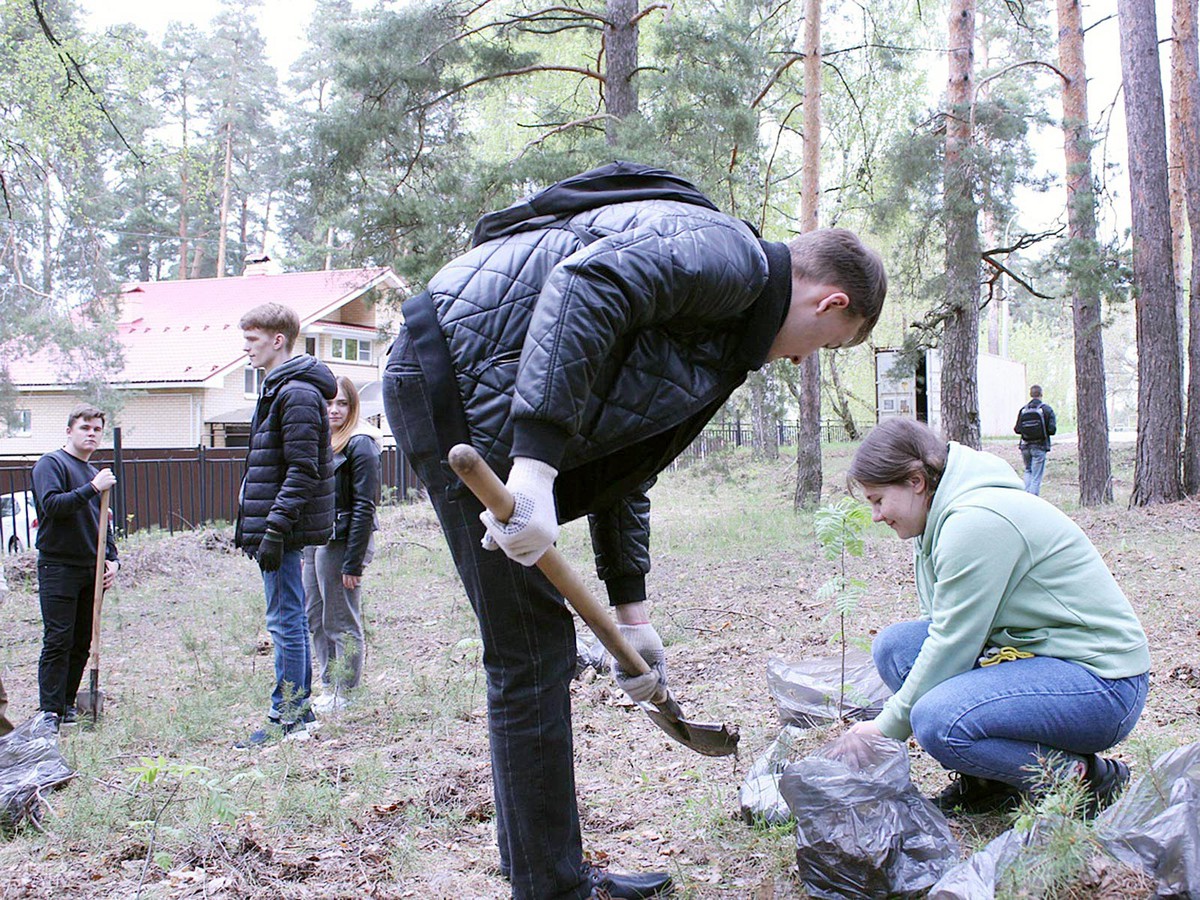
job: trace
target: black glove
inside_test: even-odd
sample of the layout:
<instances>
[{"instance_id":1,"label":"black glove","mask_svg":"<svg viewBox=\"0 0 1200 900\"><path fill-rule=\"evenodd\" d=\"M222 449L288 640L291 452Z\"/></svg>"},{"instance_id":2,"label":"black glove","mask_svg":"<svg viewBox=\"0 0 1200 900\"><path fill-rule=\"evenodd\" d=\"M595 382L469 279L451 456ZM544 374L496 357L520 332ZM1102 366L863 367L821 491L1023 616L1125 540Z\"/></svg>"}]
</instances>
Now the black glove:
<instances>
[{"instance_id":1,"label":"black glove","mask_svg":"<svg viewBox=\"0 0 1200 900\"><path fill-rule=\"evenodd\" d=\"M284 551L283 536L277 532L268 529L259 546L256 557L261 570L265 572L275 572L280 568Z\"/></svg>"}]
</instances>

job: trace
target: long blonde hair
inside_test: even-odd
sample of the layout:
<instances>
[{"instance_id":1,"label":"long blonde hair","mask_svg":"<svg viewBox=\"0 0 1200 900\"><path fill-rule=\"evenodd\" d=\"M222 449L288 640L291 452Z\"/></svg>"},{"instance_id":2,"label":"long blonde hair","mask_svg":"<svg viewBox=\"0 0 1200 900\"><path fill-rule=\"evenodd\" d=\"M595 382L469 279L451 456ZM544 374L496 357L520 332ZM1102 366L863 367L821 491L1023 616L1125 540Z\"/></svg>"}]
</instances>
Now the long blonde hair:
<instances>
[{"instance_id":1,"label":"long blonde hair","mask_svg":"<svg viewBox=\"0 0 1200 900\"><path fill-rule=\"evenodd\" d=\"M332 434L332 445L334 453L341 453L357 429L359 423L360 401L358 392L353 382L347 376L336 376L336 382L340 392L344 394L348 402L348 408L346 417L343 422Z\"/></svg>"}]
</instances>

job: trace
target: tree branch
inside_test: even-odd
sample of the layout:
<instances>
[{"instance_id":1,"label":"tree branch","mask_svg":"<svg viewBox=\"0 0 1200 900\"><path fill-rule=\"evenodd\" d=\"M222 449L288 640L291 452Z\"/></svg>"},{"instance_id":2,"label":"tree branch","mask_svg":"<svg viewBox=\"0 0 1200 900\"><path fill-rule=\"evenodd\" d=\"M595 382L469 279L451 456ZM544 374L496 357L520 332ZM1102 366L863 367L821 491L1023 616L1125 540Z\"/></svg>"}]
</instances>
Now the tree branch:
<instances>
[{"instance_id":1,"label":"tree branch","mask_svg":"<svg viewBox=\"0 0 1200 900\"><path fill-rule=\"evenodd\" d=\"M140 155L129 143L111 116L101 96L91 85L80 64L54 33L42 10L40 0L31 0L40 27L48 42L55 51L67 74L68 89L74 84L81 84L90 94L99 110L122 143L138 162L145 165Z\"/></svg>"},{"instance_id":2,"label":"tree branch","mask_svg":"<svg viewBox=\"0 0 1200 900\"><path fill-rule=\"evenodd\" d=\"M498 73L494 73L478 77L455 87L427 101L408 108L405 112L415 112L432 106L443 100L479 84L498 79L523 75L535 72L549 72L554 71L575 73L585 77L593 78L604 85L606 79L603 74L581 67L546 65L538 64Z\"/></svg>"},{"instance_id":3,"label":"tree branch","mask_svg":"<svg viewBox=\"0 0 1200 900\"><path fill-rule=\"evenodd\" d=\"M1059 69L1050 63L1039 60L1028 60L1012 64L978 81L975 87L975 93L978 94L984 85L1016 69L1027 66L1042 66L1049 69L1059 76L1062 81L1069 82L1069 78Z\"/></svg>"}]
</instances>

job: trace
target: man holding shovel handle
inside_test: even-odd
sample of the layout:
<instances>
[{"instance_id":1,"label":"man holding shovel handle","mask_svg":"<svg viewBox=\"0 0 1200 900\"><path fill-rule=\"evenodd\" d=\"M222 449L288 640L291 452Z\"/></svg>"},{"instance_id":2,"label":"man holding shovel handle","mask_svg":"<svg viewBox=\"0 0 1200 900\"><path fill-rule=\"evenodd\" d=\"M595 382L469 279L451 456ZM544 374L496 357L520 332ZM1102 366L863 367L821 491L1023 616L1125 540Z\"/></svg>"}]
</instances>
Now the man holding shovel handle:
<instances>
[{"instance_id":1,"label":"man holding shovel handle","mask_svg":"<svg viewBox=\"0 0 1200 900\"><path fill-rule=\"evenodd\" d=\"M44 625L43 646L39 662L39 709L56 726L77 721L76 699L92 643L95 596L114 586L120 566L112 527L101 523L102 496L116 485L116 477L109 468L98 469L89 461L99 445L105 425L105 412L83 403L72 410L68 418L65 446L40 458L33 468L34 495L39 517L38 550L38 590ZM96 564L101 553L99 537L105 533L102 568ZM95 583L100 572L100 591Z\"/></svg>"},{"instance_id":2,"label":"man holding shovel handle","mask_svg":"<svg viewBox=\"0 0 1200 900\"><path fill-rule=\"evenodd\" d=\"M559 523L588 516L598 573L615 613L618 633L644 663L618 673L621 686L676 739L712 756L733 750L737 734L724 732L725 748L698 742L723 739L719 729L691 731L668 694L663 643L649 619L645 577L650 568L648 491L657 476L699 433L751 371L776 358L799 362L820 348L845 346L864 340L879 316L887 284L879 257L849 232L832 229L801 235L790 244L763 242L747 224L723 214L691 184L662 169L618 162L571 178L479 221L470 251L446 265L403 309L405 324L391 350L382 385L392 433L427 490L480 626L487 679L488 717L500 868L520 900L657 897L672 890L668 874L619 875L584 863L574 780L569 686L576 667L575 623L563 600L570 593L538 566L557 538ZM469 444L502 480L512 503L489 513L464 482L471 480L456 444Z\"/></svg>"}]
</instances>

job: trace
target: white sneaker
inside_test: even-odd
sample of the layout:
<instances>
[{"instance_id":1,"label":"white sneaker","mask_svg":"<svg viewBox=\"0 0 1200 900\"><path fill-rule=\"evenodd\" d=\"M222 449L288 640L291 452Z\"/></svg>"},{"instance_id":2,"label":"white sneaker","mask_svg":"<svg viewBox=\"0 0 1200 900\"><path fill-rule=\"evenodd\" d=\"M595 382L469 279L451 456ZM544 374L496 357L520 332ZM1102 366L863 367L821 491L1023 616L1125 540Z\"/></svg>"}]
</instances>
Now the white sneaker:
<instances>
[{"instance_id":1,"label":"white sneaker","mask_svg":"<svg viewBox=\"0 0 1200 900\"><path fill-rule=\"evenodd\" d=\"M350 701L346 697L336 694L324 694L315 698L312 702L312 708L315 713L326 715L339 712L343 710L348 706Z\"/></svg>"}]
</instances>

